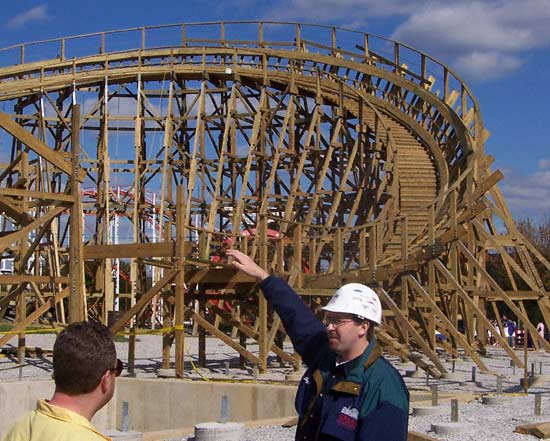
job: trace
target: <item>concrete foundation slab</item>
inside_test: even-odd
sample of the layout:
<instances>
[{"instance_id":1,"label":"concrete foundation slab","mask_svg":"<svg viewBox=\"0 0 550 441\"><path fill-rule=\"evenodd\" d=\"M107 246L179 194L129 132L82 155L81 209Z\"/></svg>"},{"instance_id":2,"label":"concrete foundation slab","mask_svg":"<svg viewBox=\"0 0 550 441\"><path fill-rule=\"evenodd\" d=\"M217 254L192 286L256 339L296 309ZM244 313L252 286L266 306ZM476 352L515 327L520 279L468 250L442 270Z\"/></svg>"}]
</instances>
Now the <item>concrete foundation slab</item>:
<instances>
[{"instance_id":1,"label":"concrete foundation slab","mask_svg":"<svg viewBox=\"0 0 550 441\"><path fill-rule=\"evenodd\" d=\"M413 407L412 412L413 416L423 416L439 414L439 413L443 412L443 408L440 406L433 406L429 407Z\"/></svg>"},{"instance_id":2,"label":"concrete foundation slab","mask_svg":"<svg viewBox=\"0 0 550 441\"><path fill-rule=\"evenodd\" d=\"M107 430L102 433L109 437L114 441L142 441L144 435L140 432L123 432L118 430L110 429L112 430Z\"/></svg>"},{"instance_id":3,"label":"concrete foundation slab","mask_svg":"<svg viewBox=\"0 0 550 441\"><path fill-rule=\"evenodd\" d=\"M288 381L301 381L302 375L303 377L304 371L302 370L294 372L293 372L286 375L285 378Z\"/></svg>"},{"instance_id":4,"label":"concrete foundation slab","mask_svg":"<svg viewBox=\"0 0 550 441\"><path fill-rule=\"evenodd\" d=\"M451 422L450 423L432 424L430 430L435 433L439 435L453 435L458 434L462 431L471 429L471 424L458 422L455 423Z\"/></svg>"},{"instance_id":5,"label":"concrete foundation slab","mask_svg":"<svg viewBox=\"0 0 550 441\"><path fill-rule=\"evenodd\" d=\"M455 372L446 372L448 373L443 373L440 378L448 381L452 381L459 382L461 383L465 381L463 373Z\"/></svg>"},{"instance_id":6,"label":"concrete foundation slab","mask_svg":"<svg viewBox=\"0 0 550 441\"><path fill-rule=\"evenodd\" d=\"M528 377L528 385L531 386L541 386L549 382L550 382L550 376L546 375L536 375ZM519 383L520 387L524 385L524 378L521 378Z\"/></svg>"},{"instance_id":7,"label":"concrete foundation slab","mask_svg":"<svg viewBox=\"0 0 550 441\"><path fill-rule=\"evenodd\" d=\"M101 432L114 428L122 428L123 402L128 402L128 431L143 432L167 431L187 427L192 431L196 424L206 421L217 421L220 417L222 397L227 397L227 418L231 421L240 422L279 418L290 418L295 415L294 402L296 386L284 385L239 383L233 382L203 382L178 379L132 378L118 377L114 398L93 417L92 424ZM54 390L53 380L47 381L22 381L0 382L0 438L10 425L26 413L35 409L37 399L51 397Z\"/></svg>"},{"instance_id":8,"label":"concrete foundation slab","mask_svg":"<svg viewBox=\"0 0 550 441\"><path fill-rule=\"evenodd\" d=\"M501 404L507 400L507 397L504 395L484 395L486 396L482 396L482 404L487 405L496 405Z\"/></svg>"},{"instance_id":9,"label":"concrete foundation slab","mask_svg":"<svg viewBox=\"0 0 550 441\"><path fill-rule=\"evenodd\" d=\"M195 425L195 441L241 441L244 437L244 433L245 425L241 423L234 423L230 422L226 423L210 422Z\"/></svg>"},{"instance_id":10,"label":"concrete foundation slab","mask_svg":"<svg viewBox=\"0 0 550 441\"><path fill-rule=\"evenodd\" d=\"M157 370L157 376L160 378L176 378L176 370L174 369L164 369L162 368Z\"/></svg>"},{"instance_id":11,"label":"concrete foundation slab","mask_svg":"<svg viewBox=\"0 0 550 441\"><path fill-rule=\"evenodd\" d=\"M415 370L406 370L405 372L405 376L411 378L422 378L426 376L425 372L421 370Z\"/></svg>"}]
</instances>

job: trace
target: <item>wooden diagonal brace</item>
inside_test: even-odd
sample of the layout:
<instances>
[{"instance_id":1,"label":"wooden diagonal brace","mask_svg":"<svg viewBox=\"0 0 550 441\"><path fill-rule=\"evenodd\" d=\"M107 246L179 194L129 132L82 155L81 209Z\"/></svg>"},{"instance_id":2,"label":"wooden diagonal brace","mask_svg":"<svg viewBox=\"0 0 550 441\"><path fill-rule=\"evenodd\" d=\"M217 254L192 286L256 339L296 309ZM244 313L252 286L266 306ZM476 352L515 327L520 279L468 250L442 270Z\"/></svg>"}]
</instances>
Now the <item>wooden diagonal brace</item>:
<instances>
[{"instance_id":1,"label":"wooden diagonal brace","mask_svg":"<svg viewBox=\"0 0 550 441\"><path fill-rule=\"evenodd\" d=\"M111 326L110 330L114 335L118 332L130 321L133 316L138 314L156 294L158 294L162 288L172 281L172 279L176 276L177 272L176 270L171 270L173 271L166 272L162 279L154 285L151 289L141 296L134 306L123 314L123 315L115 324Z\"/></svg>"},{"instance_id":2,"label":"wooden diagonal brace","mask_svg":"<svg viewBox=\"0 0 550 441\"><path fill-rule=\"evenodd\" d=\"M207 331L214 336L218 338L242 355L254 364L259 366L260 359L237 343L231 338L211 324L205 319L198 314L191 310L192 309L187 308L187 312L192 312L191 318Z\"/></svg>"},{"instance_id":3,"label":"wooden diagonal brace","mask_svg":"<svg viewBox=\"0 0 550 441\"><path fill-rule=\"evenodd\" d=\"M410 332L417 343L424 351L424 352L439 370L442 373L447 373L447 371L439 359L437 355L430 347L414 327L410 323L399 308L383 288L375 289L383 304L387 305L391 311L395 314L395 318L398 323L404 326L407 331Z\"/></svg>"},{"instance_id":4,"label":"wooden diagonal brace","mask_svg":"<svg viewBox=\"0 0 550 441\"><path fill-rule=\"evenodd\" d=\"M64 207L58 207L52 209L44 215L36 219L24 227L14 232L0 238L0 251L5 249L15 242L22 239L26 235L40 225L45 223L49 221L67 209Z\"/></svg>"},{"instance_id":5,"label":"wooden diagonal brace","mask_svg":"<svg viewBox=\"0 0 550 441\"><path fill-rule=\"evenodd\" d=\"M35 137L16 122L7 114L3 112L0 112L0 127L1 127L28 147L43 158L70 176L72 174L73 170L70 162L64 159L64 158L60 153L53 150L46 144ZM85 172L83 169L79 175L79 181L83 181L85 176Z\"/></svg>"},{"instance_id":6,"label":"wooden diagonal brace","mask_svg":"<svg viewBox=\"0 0 550 441\"><path fill-rule=\"evenodd\" d=\"M10 329L9 333L0 338L0 346L4 345L13 338L16 337L18 332L23 330L34 321L49 310L50 308L54 308L57 303L58 303L69 295L69 289L65 288L54 297L52 297L42 305L25 318L25 320L16 324L12 329Z\"/></svg>"}]
</instances>

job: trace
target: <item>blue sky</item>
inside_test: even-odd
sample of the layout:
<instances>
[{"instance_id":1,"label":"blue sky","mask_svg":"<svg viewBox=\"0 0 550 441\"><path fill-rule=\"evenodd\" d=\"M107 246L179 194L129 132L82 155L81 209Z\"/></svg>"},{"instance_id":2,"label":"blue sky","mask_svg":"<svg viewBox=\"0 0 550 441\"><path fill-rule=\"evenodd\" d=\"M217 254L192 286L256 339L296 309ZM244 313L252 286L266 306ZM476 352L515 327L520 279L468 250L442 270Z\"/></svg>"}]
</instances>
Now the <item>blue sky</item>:
<instances>
[{"instance_id":1,"label":"blue sky","mask_svg":"<svg viewBox=\"0 0 550 441\"><path fill-rule=\"evenodd\" d=\"M439 0L286 0L276 1L254 0L233 0L214 2L193 0L174 2L168 7L165 3L140 0L97 0L93 2L4 0L0 13L0 47L28 41L137 26L199 21L251 19L284 20L338 25L393 38L425 51L451 66L472 88L480 103L486 126L491 133L485 151L495 157L494 167L504 171L505 179L500 186L515 217L520 218L550 214L550 113L547 108L550 101L550 0Z\"/></svg>"}]
</instances>

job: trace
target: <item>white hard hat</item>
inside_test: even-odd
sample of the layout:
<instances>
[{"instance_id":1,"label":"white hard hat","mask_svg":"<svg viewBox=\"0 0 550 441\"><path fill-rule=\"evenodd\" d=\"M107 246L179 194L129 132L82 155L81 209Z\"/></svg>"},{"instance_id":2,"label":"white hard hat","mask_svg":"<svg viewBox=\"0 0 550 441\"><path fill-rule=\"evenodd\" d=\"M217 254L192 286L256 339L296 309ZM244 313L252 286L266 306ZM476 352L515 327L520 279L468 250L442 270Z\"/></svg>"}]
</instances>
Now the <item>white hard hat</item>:
<instances>
[{"instance_id":1,"label":"white hard hat","mask_svg":"<svg viewBox=\"0 0 550 441\"><path fill-rule=\"evenodd\" d=\"M382 307L377 294L370 288L362 284L356 283L349 283L338 289L326 306L321 309L326 311L353 314L361 318L370 320L378 324L381 324L382 314Z\"/></svg>"}]
</instances>

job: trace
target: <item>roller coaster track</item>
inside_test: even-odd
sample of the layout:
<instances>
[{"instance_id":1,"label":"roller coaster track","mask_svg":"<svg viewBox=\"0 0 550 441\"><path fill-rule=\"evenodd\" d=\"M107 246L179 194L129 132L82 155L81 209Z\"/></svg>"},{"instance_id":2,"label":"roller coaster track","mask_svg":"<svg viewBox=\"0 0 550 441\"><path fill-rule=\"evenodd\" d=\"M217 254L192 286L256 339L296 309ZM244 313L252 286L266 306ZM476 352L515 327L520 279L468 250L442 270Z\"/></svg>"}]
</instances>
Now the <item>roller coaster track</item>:
<instances>
[{"instance_id":1,"label":"roller coaster track","mask_svg":"<svg viewBox=\"0 0 550 441\"><path fill-rule=\"evenodd\" d=\"M499 336L487 314L499 317L502 304L526 327L536 348L550 349L527 318L524 302L536 302L548 327L550 311L544 277L550 265L518 231L496 184L503 175L490 169L492 159L483 152L487 136L479 106L468 86L449 68L428 55L397 41L336 27L274 22L207 22L127 29L21 44L0 50L0 146L10 146L0 173L0 208L3 212L2 258L15 258L15 274L1 276L0 317L15 314L13 330L0 339L1 346L19 333L19 347L24 349L24 331L33 321L47 319L54 324L94 317L107 322L115 303L111 273L114 259L126 259L132 283L126 295L126 311L110 324L113 330L164 326L163 366L170 367L169 347L175 339L177 375L184 376L184 320L192 317L204 360L204 334L208 332L232 347L246 360L265 370L270 352L298 367L299 359L283 350L284 331L277 316L270 313L254 282L213 257L226 244L243 250L289 282L316 310L343 282L358 281L376 286L385 308L385 321L377 333L386 350L407 358L437 377L446 371L436 352L469 355L482 370L488 370L479 354L484 352L488 331ZM117 215L127 220L128 243L111 243L110 224ZM145 225L153 212L158 216L158 243L153 243ZM507 272L504 279L495 280L487 263L497 259ZM120 201L110 195L113 181L130 189ZM504 339L496 337L518 367L523 365ZM259 356L246 350L247 337L259 341ZM92 233L82 231L83 215L95 218ZM151 191L161 196L153 205L148 197Z\"/></svg>"}]
</instances>

